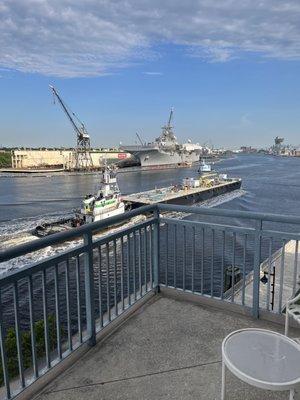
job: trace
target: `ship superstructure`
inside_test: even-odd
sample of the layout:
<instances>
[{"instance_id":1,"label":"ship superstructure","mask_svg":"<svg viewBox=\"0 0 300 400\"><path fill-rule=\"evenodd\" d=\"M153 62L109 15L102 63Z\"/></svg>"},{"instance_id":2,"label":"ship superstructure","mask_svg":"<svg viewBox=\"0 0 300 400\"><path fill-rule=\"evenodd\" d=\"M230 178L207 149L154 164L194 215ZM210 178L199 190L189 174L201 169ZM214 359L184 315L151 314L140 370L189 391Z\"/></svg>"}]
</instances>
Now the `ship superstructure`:
<instances>
[{"instance_id":1,"label":"ship superstructure","mask_svg":"<svg viewBox=\"0 0 300 400\"><path fill-rule=\"evenodd\" d=\"M156 168L162 168L186 166L199 162L199 157L203 149L199 144L193 144L189 139L188 143L183 144L179 144L175 135L171 124L173 116L173 110L172 108L166 125L162 127L162 133L154 142L146 144L141 143L141 145L135 146L124 146L123 149L132 154L140 161L141 167Z\"/></svg>"}]
</instances>

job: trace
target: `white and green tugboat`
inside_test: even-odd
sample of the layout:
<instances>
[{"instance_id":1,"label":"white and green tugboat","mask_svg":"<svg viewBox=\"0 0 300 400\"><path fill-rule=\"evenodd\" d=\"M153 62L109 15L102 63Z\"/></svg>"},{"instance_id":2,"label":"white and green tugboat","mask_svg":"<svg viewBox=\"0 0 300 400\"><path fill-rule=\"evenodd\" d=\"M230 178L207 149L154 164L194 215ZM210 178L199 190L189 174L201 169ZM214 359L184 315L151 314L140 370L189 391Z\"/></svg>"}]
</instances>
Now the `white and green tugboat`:
<instances>
[{"instance_id":1,"label":"white and green tugboat","mask_svg":"<svg viewBox=\"0 0 300 400\"><path fill-rule=\"evenodd\" d=\"M102 220L117 215L125 213L125 205L122 200L120 191L117 182L115 170L106 166L102 174L101 186L97 193L94 195L91 194L86 196L83 202L81 211L79 215L83 219L84 223L89 223Z\"/></svg>"},{"instance_id":2,"label":"white and green tugboat","mask_svg":"<svg viewBox=\"0 0 300 400\"><path fill-rule=\"evenodd\" d=\"M106 163L105 164L100 183L100 187L96 194L92 194L86 195L82 202L81 209L76 211L74 217L62 219L54 222L44 223L38 226L34 229L33 234L40 237L46 236L81 226L82 225L98 221L100 221L113 216L123 214L125 211L125 205L122 200L120 191L117 183L116 172L113 167L108 167Z\"/></svg>"}]
</instances>

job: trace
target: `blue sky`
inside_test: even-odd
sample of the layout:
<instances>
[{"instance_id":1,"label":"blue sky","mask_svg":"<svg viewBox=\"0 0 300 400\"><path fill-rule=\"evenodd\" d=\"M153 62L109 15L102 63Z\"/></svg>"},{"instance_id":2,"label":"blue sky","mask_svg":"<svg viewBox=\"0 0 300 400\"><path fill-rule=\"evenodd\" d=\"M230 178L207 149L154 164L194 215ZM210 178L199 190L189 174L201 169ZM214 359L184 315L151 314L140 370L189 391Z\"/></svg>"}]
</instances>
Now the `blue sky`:
<instances>
[{"instance_id":1,"label":"blue sky","mask_svg":"<svg viewBox=\"0 0 300 400\"><path fill-rule=\"evenodd\" d=\"M53 84L71 108L85 122L94 146L113 146L120 142L129 144L135 141L135 132L139 132L145 140L150 141L160 133L160 128L166 121L170 107L175 107L174 126L177 137L182 141L189 139L199 143L212 142L215 146L238 147L243 144L262 146L271 144L274 136L283 135L289 143L300 145L300 86L299 77L300 55L300 7L297 1L246 1L225 0L218 6L207 0L181 2L174 0L161 4L157 1L133 0L111 2L89 0L82 9L83 2L76 1L18 0L0 0L0 145L55 146L72 146L75 142L73 131L58 105L54 106L48 84Z\"/></svg>"}]
</instances>

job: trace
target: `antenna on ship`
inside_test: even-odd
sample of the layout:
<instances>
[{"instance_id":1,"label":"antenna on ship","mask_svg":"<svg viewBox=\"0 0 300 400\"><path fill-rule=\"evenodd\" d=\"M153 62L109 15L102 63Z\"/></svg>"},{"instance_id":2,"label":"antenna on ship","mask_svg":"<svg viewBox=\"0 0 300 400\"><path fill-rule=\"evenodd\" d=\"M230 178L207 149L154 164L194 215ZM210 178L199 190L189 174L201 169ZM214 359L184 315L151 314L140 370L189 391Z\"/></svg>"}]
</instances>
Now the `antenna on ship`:
<instances>
[{"instance_id":1,"label":"antenna on ship","mask_svg":"<svg viewBox=\"0 0 300 400\"><path fill-rule=\"evenodd\" d=\"M54 97L54 104L56 97L63 110L70 122L77 136L77 143L75 155L75 168L78 170L88 170L92 168L93 164L90 152L91 151L90 140L90 136L87 131L83 122L81 122L77 115L68 108L66 104L62 99L55 88L51 85L49 85ZM74 119L74 117L77 121L77 124Z\"/></svg>"},{"instance_id":2,"label":"antenna on ship","mask_svg":"<svg viewBox=\"0 0 300 400\"><path fill-rule=\"evenodd\" d=\"M167 125L167 128L173 128L171 127L171 123L173 116L173 112L174 110L172 106L170 112L170 113Z\"/></svg>"}]
</instances>

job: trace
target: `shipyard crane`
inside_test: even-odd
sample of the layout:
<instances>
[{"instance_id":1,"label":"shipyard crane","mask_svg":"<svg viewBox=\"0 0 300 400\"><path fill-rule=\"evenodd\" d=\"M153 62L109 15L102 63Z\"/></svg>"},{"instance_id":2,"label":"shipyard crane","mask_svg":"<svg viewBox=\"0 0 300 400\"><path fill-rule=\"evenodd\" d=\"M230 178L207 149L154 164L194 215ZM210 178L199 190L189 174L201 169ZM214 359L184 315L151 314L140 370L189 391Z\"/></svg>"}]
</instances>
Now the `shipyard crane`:
<instances>
[{"instance_id":1,"label":"shipyard crane","mask_svg":"<svg viewBox=\"0 0 300 400\"><path fill-rule=\"evenodd\" d=\"M57 91L53 86L49 85L54 97L54 103L56 97L63 110L70 122L76 134L77 138L77 144L75 154L75 168L78 170L90 170L93 166L90 150L91 152L90 141L90 137L84 125L76 115L75 113L69 110L67 106L60 96ZM75 118L80 125L75 122Z\"/></svg>"},{"instance_id":2,"label":"shipyard crane","mask_svg":"<svg viewBox=\"0 0 300 400\"><path fill-rule=\"evenodd\" d=\"M139 132L136 132L136 135L138 139L141 144L141 146L144 146L145 144L142 140L141 136L137 133Z\"/></svg>"}]
</instances>

